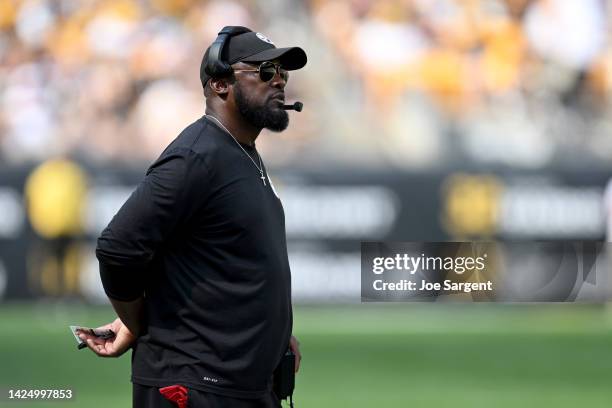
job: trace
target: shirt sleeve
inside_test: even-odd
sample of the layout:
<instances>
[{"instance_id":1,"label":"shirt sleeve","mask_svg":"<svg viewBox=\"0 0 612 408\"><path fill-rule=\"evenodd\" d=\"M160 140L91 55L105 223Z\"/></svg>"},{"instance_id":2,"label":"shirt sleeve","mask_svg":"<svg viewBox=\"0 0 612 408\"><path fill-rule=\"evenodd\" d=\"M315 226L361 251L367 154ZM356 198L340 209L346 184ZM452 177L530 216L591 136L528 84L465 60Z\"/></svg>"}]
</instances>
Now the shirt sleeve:
<instances>
[{"instance_id":1,"label":"shirt sleeve","mask_svg":"<svg viewBox=\"0 0 612 408\"><path fill-rule=\"evenodd\" d=\"M136 299L142 295L144 291L147 267L157 250L173 233L178 227L188 221L205 202L209 175L203 156L188 149L180 148L166 153L149 168L144 179L137 187L103 231L97 241L96 256L99 260L101 280L107 296L113 299L127 301Z\"/></svg>"}]
</instances>

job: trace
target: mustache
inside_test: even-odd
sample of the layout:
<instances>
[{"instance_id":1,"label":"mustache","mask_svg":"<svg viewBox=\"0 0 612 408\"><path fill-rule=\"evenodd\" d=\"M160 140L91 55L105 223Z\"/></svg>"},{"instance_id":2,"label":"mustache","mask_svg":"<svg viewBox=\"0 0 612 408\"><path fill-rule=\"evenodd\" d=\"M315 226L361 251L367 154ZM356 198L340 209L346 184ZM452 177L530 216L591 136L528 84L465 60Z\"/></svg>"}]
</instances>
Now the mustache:
<instances>
[{"instance_id":1,"label":"mustache","mask_svg":"<svg viewBox=\"0 0 612 408\"><path fill-rule=\"evenodd\" d=\"M280 92L272 95L268 98L268 100L279 99L281 99L284 103L285 99L285 95L284 92Z\"/></svg>"}]
</instances>

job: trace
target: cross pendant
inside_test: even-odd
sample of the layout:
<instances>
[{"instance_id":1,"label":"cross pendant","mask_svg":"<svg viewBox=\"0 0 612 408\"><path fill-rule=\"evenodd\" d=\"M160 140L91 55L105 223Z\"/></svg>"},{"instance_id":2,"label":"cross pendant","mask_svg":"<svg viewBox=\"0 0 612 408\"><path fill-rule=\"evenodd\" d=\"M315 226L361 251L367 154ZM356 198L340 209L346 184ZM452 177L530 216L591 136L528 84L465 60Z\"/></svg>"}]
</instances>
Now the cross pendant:
<instances>
[{"instance_id":1,"label":"cross pendant","mask_svg":"<svg viewBox=\"0 0 612 408\"><path fill-rule=\"evenodd\" d=\"M263 171L261 174L261 177L260 177L262 180L264 186L266 186L266 184L265 179L267 178L263 175Z\"/></svg>"}]
</instances>

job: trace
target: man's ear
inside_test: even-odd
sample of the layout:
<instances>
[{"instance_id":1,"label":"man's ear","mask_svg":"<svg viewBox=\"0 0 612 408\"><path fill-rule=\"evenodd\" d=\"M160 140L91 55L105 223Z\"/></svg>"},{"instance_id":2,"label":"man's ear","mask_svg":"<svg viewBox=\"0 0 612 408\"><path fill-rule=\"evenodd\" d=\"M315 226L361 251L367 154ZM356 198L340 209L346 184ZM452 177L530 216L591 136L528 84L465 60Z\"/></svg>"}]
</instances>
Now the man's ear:
<instances>
[{"instance_id":1,"label":"man's ear","mask_svg":"<svg viewBox=\"0 0 612 408\"><path fill-rule=\"evenodd\" d=\"M215 93L223 97L229 93L229 86L230 84L227 78L211 78L209 81L208 85L212 90Z\"/></svg>"}]
</instances>

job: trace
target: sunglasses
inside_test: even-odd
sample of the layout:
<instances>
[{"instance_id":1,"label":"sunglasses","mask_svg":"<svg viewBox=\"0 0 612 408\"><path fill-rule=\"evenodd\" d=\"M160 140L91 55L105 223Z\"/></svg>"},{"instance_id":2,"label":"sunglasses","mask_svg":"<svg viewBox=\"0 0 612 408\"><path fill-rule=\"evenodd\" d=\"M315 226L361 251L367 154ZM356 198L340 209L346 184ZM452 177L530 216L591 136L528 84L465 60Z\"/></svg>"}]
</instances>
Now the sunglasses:
<instances>
[{"instance_id":1,"label":"sunglasses","mask_svg":"<svg viewBox=\"0 0 612 408\"><path fill-rule=\"evenodd\" d=\"M277 73L286 83L289 78L289 74L287 70L281 68L281 64L276 64L269 61L266 61L261 63L257 69L242 69L234 70L234 72L258 72L260 79L264 82L268 82L272 80Z\"/></svg>"}]
</instances>

